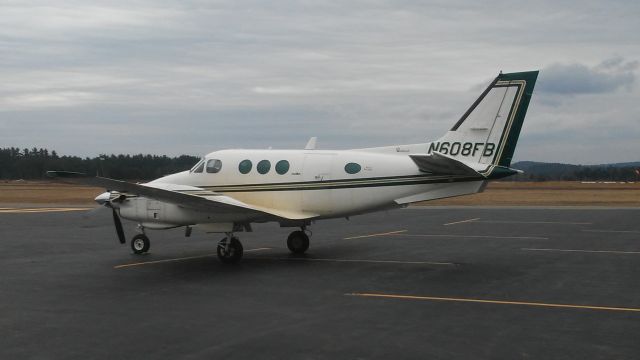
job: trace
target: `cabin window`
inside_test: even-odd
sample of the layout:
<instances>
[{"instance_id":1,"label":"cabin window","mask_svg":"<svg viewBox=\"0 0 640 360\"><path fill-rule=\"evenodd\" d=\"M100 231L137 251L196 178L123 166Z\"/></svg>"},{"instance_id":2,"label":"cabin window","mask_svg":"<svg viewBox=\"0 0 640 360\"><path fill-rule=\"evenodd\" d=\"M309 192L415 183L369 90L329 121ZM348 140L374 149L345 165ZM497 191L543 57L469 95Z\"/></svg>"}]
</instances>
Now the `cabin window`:
<instances>
[{"instance_id":1,"label":"cabin window","mask_svg":"<svg viewBox=\"0 0 640 360\"><path fill-rule=\"evenodd\" d=\"M240 173L245 174L249 173L251 171L252 167L252 162L249 160L248 159L241 161L239 164L239 169Z\"/></svg>"},{"instance_id":2,"label":"cabin window","mask_svg":"<svg viewBox=\"0 0 640 360\"><path fill-rule=\"evenodd\" d=\"M263 160L258 163L256 168L257 168L258 173L263 174L265 174L269 172L271 165L271 163L267 160Z\"/></svg>"},{"instance_id":3,"label":"cabin window","mask_svg":"<svg viewBox=\"0 0 640 360\"><path fill-rule=\"evenodd\" d=\"M206 172L209 173L217 173L221 170L222 164L221 160L217 159L212 159L207 161Z\"/></svg>"},{"instance_id":4,"label":"cabin window","mask_svg":"<svg viewBox=\"0 0 640 360\"><path fill-rule=\"evenodd\" d=\"M204 168L204 160L202 160L196 164L192 169L192 172L195 173L202 173Z\"/></svg>"},{"instance_id":5,"label":"cabin window","mask_svg":"<svg viewBox=\"0 0 640 360\"><path fill-rule=\"evenodd\" d=\"M276 172L280 175L283 175L287 173L290 167L290 165L288 161L286 160L281 160L277 162L275 168Z\"/></svg>"},{"instance_id":6,"label":"cabin window","mask_svg":"<svg viewBox=\"0 0 640 360\"><path fill-rule=\"evenodd\" d=\"M355 163L348 163L347 165L346 163L344 170L349 174L355 174L361 171L361 167L359 164Z\"/></svg>"}]
</instances>

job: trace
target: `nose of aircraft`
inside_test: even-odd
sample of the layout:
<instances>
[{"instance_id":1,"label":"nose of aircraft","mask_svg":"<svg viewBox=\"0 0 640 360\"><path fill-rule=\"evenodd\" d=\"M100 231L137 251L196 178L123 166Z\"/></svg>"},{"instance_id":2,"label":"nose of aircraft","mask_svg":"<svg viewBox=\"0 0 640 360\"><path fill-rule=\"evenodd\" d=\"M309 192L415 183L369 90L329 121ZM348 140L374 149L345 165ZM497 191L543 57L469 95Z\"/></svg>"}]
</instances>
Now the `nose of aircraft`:
<instances>
[{"instance_id":1,"label":"nose of aircraft","mask_svg":"<svg viewBox=\"0 0 640 360\"><path fill-rule=\"evenodd\" d=\"M103 205L109 201L110 197L110 192L105 192L99 195L94 199L98 204Z\"/></svg>"}]
</instances>

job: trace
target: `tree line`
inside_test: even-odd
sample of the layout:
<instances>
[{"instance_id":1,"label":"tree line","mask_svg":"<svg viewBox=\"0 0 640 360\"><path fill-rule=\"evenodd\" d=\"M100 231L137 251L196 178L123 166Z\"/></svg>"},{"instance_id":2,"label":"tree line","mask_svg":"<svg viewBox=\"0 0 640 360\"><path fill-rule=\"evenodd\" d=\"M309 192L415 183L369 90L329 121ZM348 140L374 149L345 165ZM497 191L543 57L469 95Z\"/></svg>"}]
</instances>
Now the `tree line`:
<instances>
[{"instance_id":1,"label":"tree line","mask_svg":"<svg viewBox=\"0 0 640 360\"><path fill-rule=\"evenodd\" d=\"M195 156L183 155L176 157L136 154L138 155L109 155L103 154L96 157L60 156L57 152L42 148L22 149L11 147L7 148L0 148L0 179L7 180L14 179L26 179L30 180L46 178L46 171L53 170L71 171L119 179L134 180L151 180L169 174L189 169L198 162L199 158Z\"/></svg>"},{"instance_id":2,"label":"tree line","mask_svg":"<svg viewBox=\"0 0 640 360\"><path fill-rule=\"evenodd\" d=\"M520 174L504 179L509 181L610 181L631 182L640 181L640 162L620 164L586 165L579 165L555 163L546 163L522 161L511 166L524 171L524 174Z\"/></svg>"},{"instance_id":3,"label":"tree line","mask_svg":"<svg viewBox=\"0 0 640 360\"><path fill-rule=\"evenodd\" d=\"M96 157L60 156L57 152L42 148L22 149L14 147L0 148L0 179L6 180L25 179L33 180L46 178L46 171L51 170L71 171L126 180L151 180L169 174L189 169L198 162L199 157L188 155L183 155L176 157L136 154L138 155L109 155L103 154ZM508 181L640 181L640 163L583 166L578 165L531 162L519 162L511 166L523 170L524 174L514 176L504 179Z\"/></svg>"}]
</instances>

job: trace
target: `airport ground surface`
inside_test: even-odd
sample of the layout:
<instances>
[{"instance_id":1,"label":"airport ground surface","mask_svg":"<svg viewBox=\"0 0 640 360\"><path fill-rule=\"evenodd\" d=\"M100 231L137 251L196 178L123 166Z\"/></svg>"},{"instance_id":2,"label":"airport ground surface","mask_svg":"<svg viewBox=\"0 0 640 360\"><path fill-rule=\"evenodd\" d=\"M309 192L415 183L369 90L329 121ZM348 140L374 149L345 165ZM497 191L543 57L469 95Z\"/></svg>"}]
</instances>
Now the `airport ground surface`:
<instances>
[{"instance_id":1,"label":"airport ground surface","mask_svg":"<svg viewBox=\"0 0 640 360\"><path fill-rule=\"evenodd\" d=\"M421 205L434 206L586 206L637 207L640 202L640 182L623 183L619 182L582 182L572 181L528 182L490 181L484 192L471 195L443 199L425 202ZM53 203L63 203L90 206L95 205L93 199L105 189L58 183L50 181L5 181L0 183L0 204L31 204L37 206L48 206Z\"/></svg>"},{"instance_id":2,"label":"airport ground surface","mask_svg":"<svg viewBox=\"0 0 640 360\"><path fill-rule=\"evenodd\" d=\"M69 211L63 206L50 206L49 210L0 209L0 359L164 359L171 358L194 359L359 359L380 358L417 359L636 359L640 357L640 223L640 209L453 208L446 207L406 209L314 224L311 248L305 257L290 257L284 240L289 231L270 224L254 226L256 232L239 234L247 251L241 265L222 265L213 254L218 237L195 232L185 239L180 230L148 232L153 242L149 255L133 256L127 246L118 245L108 210L86 217L86 211ZM132 223L126 224L128 238L134 234Z\"/></svg>"}]
</instances>

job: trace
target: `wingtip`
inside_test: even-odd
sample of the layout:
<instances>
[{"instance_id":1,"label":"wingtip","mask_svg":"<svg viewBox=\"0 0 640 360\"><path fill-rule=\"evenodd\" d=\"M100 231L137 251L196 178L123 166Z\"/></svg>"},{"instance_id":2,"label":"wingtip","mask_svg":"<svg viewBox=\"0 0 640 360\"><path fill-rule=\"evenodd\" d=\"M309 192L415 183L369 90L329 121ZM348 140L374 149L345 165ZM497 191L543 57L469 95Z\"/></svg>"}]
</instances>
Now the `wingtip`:
<instances>
[{"instance_id":1,"label":"wingtip","mask_svg":"<svg viewBox=\"0 0 640 360\"><path fill-rule=\"evenodd\" d=\"M86 177L88 176L84 173L77 172L63 171L46 171L46 176L50 178L75 178Z\"/></svg>"}]
</instances>

